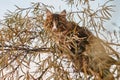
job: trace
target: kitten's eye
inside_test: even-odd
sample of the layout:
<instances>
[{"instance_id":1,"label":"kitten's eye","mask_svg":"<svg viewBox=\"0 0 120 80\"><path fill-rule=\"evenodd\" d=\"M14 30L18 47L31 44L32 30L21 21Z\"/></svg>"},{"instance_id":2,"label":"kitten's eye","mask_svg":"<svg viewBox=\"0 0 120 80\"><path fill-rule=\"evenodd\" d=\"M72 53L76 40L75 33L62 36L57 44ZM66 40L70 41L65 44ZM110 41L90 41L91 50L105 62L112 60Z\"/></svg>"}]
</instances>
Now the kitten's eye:
<instances>
[{"instance_id":1,"label":"kitten's eye","mask_svg":"<svg viewBox=\"0 0 120 80\"><path fill-rule=\"evenodd\" d=\"M57 25L59 29L64 30L66 29L65 24L62 22L58 22L58 25Z\"/></svg>"},{"instance_id":2,"label":"kitten's eye","mask_svg":"<svg viewBox=\"0 0 120 80\"><path fill-rule=\"evenodd\" d=\"M64 26L64 25L62 22L58 22L59 27L60 26Z\"/></svg>"},{"instance_id":3,"label":"kitten's eye","mask_svg":"<svg viewBox=\"0 0 120 80\"><path fill-rule=\"evenodd\" d=\"M52 20L51 22L50 20L47 24L47 25L48 28L52 28L53 24Z\"/></svg>"},{"instance_id":4,"label":"kitten's eye","mask_svg":"<svg viewBox=\"0 0 120 80\"><path fill-rule=\"evenodd\" d=\"M53 22L50 22L50 25L53 25Z\"/></svg>"},{"instance_id":5,"label":"kitten's eye","mask_svg":"<svg viewBox=\"0 0 120 80\"><path fill-rule=\"evenodd\" d=\"M58 23L59 25L64 23L60 21Z\"/></svg>"},{"instance_id":6,"label":"kitten's eye","mask_svg":"<svg viewBox=\"0 0 120 80\"><path fill-rule=\"evenodd\" d=\"M51 21L47 24L52 25L53 25L53 22Z\"/></svg>"}]
</instances>

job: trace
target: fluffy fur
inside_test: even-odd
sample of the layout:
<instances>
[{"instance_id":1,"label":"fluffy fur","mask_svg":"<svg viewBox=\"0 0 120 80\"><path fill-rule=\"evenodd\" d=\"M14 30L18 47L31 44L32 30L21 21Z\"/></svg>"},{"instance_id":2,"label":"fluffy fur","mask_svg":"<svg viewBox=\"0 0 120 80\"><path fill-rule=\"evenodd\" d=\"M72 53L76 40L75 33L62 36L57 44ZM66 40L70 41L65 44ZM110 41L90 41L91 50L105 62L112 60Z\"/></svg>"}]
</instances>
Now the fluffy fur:
<instances>
[{"instance_id":1,"label":"fluffy fur","mask_svg":"<svg viewBox=\"0 0 120 80\"><path fill-rule=\"evenodd\" d=\"M59 14L55 14L48 10L46 10L46 19L44 24L44 28L46 32L47 31L49 35L56 44L60 47L59 49L63 48L62 49L63 53L66 54L70 54L71 56L71 60L73 63L75 67L76 71L80 72L81 71L85 73L86 74L90 74L96 76L97 76L96 79L105 80L114 80L114 78L112 74L109 70L110 66L116 63L116 60L109 56L109 54L106 49L107 49L104 45L100 40L101 39L96 38L86 27L81 27L74 22L67 21L66 16L66 11L64 10ZM67 52L68 49L68 53L64 53Z\"/></svg>"}]
</instances>

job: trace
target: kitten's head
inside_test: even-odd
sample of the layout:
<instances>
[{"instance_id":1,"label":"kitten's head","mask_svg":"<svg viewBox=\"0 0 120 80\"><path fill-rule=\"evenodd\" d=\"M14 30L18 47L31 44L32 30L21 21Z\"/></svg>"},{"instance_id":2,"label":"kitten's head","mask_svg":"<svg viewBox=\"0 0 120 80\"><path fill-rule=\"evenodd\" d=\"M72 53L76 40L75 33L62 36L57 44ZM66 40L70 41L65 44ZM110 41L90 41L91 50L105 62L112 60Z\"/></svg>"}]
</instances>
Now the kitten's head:
<instances>
[{"instance_id":1,"label":"kitten's head","mask_svg":"<svg viewBox=\"0 0 120 80\"><path fill-rule=\"evenodd\" d=\"M55 14L50 11L47 9L46 12L46 18L44 26L45 27L49 29L54 32L61 32L65 30L66 30L66 20L67 22L66 17L66 11L64 10L59 14Z\"/></svg>"}]
</instances>

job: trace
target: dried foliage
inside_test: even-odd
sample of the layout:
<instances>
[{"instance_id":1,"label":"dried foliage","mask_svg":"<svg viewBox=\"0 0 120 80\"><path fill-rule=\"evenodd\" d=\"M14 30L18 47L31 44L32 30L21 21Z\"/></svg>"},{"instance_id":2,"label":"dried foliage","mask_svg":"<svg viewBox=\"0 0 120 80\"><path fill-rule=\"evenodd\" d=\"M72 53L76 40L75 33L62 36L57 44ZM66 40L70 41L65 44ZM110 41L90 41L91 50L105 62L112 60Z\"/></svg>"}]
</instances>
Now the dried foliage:
<instances>
[{"instance_id":1,"label":"dried foliage","mask_svg":"<svg viewBox=\"0 0 120 80\"><path fill-rule=\"evenodd\" d=\"M106 30L104 26L104 22L110 19L113 5L107 4L112 0L106 1L103 5L99 6L96 10L92 9L90 4L92 0L66 0L67 4L71 6L71 10L73 5L74 6L78 9L77 11L73 11L68 13L68 20L73 20L77 19L77 23L79 20L79 25L81 26L85 26L90 30L93 32L96 37L91 42L93 43L91 48L90 46L88 51L85 52L90 54L87 56L89 60L87 64L86 63L86 57L83 56L79 59L76 57L73 62L73 59L69 51L67 48L61 47L56 46L56 45L51 39L43 28L44 19L45 15L45 9L48 8L53 8L52 6L46 5L42 3L32 3L32 6L27 8L21 8L17 6L16 7L17 9L13 12L9 11L6 15L4 20L2 20L0 24L1 24L2 28L0 31L0 79L7 80L52 80L50 79L59 80L85 80L94 79L101 80L99 76L100 76L101 68L104 68L106 65L107 64L101 65L104 60L99 60L99 56L104 55L104 53L106 53L108 57L109 56L113 57L117 61L116 63L112 62L107 62L114 65L111 66L107 65L108 66L110 67L111 75L107 77L109 77L113 74L116 79L116 80L120 79L119 53L120 49L120 33L116 31L112 32ZM102 66L98 69L99 73L92 71L90 68L86 67L88 64L92 65L93 70L97 68L93 66L97 64L98 63ZM83 71L76 71L76 67L80 70L79 68L80 64L85 64L83 68ZM61 49L67 53L61 53ZM79 61L83 57L84 61ZM87 73L88 69L91 74ZM104 59L106 58L107 59L106 55L105 54ZM86 6L84 7L79 7L81 6ZM99 52L101 54L96 54ZM109 79L104 79L107 80Z\"/></svg>"}]
</instances>

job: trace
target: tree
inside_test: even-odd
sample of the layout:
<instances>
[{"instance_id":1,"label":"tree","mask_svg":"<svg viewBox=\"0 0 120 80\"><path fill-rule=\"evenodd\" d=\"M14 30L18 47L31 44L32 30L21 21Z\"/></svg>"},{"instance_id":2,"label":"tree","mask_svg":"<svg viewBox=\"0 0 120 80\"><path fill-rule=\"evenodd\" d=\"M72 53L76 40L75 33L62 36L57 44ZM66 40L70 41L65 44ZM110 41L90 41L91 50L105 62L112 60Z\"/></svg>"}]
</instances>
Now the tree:
<instances>
[{"instance_id":1,"label":"tree","mask_svg":"<svg viewBox=\"0 0 120 80\"><path fill-rule=\"evenodd\" d=\"M5 19L1 21L1 24L2 28L0 31L0 70L1 78L6 80L10 79L11 80L43 80L47 79L48 80L52 79L57 80L73 80L92 79L99 79L95 77L98 73L93 72L93 76L82 72L76 72L69 56L69 54L60 54L60 50L56 47L55 43L51 40L45 31L44 32L43 26L45 14L45 9L48 8L53 9L53 7L42 3L32 3L32 6L27 8L21 8L17 6L16 5L16 10L13 12L9 11L7 15L6 13ZM120 43L119 45L120 40L119 37L120 33L119 33L115 31L113 33L107 30L104 26L105 21L110 20L112 8L114 6L109 4L111 0L109 0L102 5L97 8L96 10L91 8L91 2L95 2L96 1L82 0L66 0L67 5L71 6L71 11L70 13L69 11L67 18L74 21L77 20L77 21L80 26L84 26L91 30L98 39L98 42L102 42L103 46L104 44L104 49L109 53L108 55L114 58L118 61L120 59L119 56L119 49ZM120 70L119 65L113 65L111 68L111 73L114 74L115 79L120 79ZM75 7L79 10L75 11L72 11L74 6ZM88 69L84 67L86 71ZM91 63L89 62L89 64L93 64ZM96 55L98 56L102 55L100 54L101 55Z\"/></svg>"}]
</instances>

